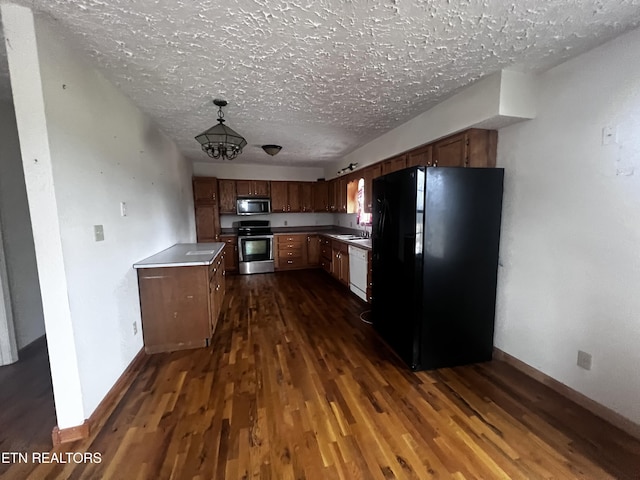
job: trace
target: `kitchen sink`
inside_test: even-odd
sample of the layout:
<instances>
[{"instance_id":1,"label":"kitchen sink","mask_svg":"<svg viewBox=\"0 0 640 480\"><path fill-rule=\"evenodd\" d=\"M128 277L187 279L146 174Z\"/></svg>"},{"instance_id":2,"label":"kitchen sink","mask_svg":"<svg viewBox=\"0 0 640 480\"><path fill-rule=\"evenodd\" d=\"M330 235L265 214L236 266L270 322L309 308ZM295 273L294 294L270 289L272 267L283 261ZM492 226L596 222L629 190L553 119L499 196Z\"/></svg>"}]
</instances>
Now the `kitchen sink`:
<instances>
[{"instance_id":1,"label":"kitchen sink","mask_svg":"<svg viewBox=\"0 0 640 480\"><path fill-rule=\"evenodd\" d=\"M335 238L343 240L353 240L364 239L366 238L350 234L342 234L340 235L333 235Z\"/></svg>"}]
</instances>

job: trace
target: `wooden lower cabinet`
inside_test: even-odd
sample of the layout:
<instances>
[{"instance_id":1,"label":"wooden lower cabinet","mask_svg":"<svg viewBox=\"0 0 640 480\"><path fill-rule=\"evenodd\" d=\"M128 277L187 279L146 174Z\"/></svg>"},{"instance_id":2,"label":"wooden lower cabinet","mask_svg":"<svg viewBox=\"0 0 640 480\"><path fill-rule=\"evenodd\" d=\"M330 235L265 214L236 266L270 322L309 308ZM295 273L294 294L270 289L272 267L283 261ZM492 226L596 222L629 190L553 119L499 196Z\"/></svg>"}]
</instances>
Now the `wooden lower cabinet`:
<instances>
[{"instance_id":1,"label":"wooden lower cabinet","mask_svg":"<svg viewBox=\"0 0 640 480\"><path fill-rule=\"evenodd\" d=\"M219 241L225 243L224 251L225 259L225 271L231 273L237 272L238 268L238 240L237 235L220 235Z\"/></svg>"},{"instance_id":2,"label":"wooden lower cabinet","mask_svg":"<svg viewBox=\"0 0 640 480\"><path fill-rule=\"evenodd\" d=\"M283 234L274 236L275 244L275 270L285 270L307 268L307 242L306 235L302 234Z\"/></svg>"},{"instance_id":3,"label":"wooden lower cabinet","mask_svg":"<svg viewBox=\"0 0 640 480\"><path fill-rule=\"evenodd\" d=\"M221 253L210 266L197 266L150 268L138 269L138 275L144 344L146 353L164 352L208 346L216 327L225 292L224 253Z\"/></svg>"},{"instance_id":4,"label":"wooden lower cabinet","mask_svg":"<svg viewBox=\"0 0 640 480\"><path fill-rule=\"evenodd\" d=\"M344 285L349 286L349 262L348 245L343 242L332 240L332 261L331 274Z\"/></svg>"},{"instance_id":5,"label":"wooden lower cabinet","mask_svg":"<svg viewBox=\"0 0 640 480\"><path fill-rule=\"evenodd\" d=\"M325 237L320 237L320 247L321 251L320 256L320 264L322 269L328 273L332 273L333 254L332 249L332 241Z\"/></svg>"},{"instance_id":6,"label":"wooden lower cabinet","mask_svg":"<svg viewBox=\"0 0 640 480\"><path fill-rule=\"evenodd\" d=\"M226 291L226 255L223 249L222 254L217 257L209 269L209 281L210 303L211 316L210 323L212 336L215 331L222 307L223 302Z\"/></svg>"},{"instance_id":7,"label":"wooden lower cabinet","mask_svg":"<svg viewBox=\"0 0 640 480\"><path fill-rule=\"evenodd\" d=\"M321 237L316 234L306 234L307 246L307 263L309 267L315 267L320 266L321 248Z\"/></svg>"}]
</instances>

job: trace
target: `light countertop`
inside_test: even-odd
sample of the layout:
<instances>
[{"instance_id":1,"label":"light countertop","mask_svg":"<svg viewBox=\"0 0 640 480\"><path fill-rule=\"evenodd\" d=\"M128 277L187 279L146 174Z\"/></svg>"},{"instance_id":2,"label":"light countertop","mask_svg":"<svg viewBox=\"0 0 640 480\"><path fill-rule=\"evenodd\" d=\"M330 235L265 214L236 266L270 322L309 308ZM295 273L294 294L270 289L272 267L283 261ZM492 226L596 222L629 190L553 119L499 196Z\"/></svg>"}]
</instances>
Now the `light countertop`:
<instances>
[{"instance_id":1,"label":"light countertop","mask_svg":"<svg viewBox=\"0 0 640 480\"><path fill-rule=\"evenodd\" d=\"M189 266L208 265L212 264L214 260L223 250L225 243L219 242L213 243L201 243L177 244L147 258L135 263L133 267L137 269L144 268L179 267Z\"/></svg>"}]
</instances>

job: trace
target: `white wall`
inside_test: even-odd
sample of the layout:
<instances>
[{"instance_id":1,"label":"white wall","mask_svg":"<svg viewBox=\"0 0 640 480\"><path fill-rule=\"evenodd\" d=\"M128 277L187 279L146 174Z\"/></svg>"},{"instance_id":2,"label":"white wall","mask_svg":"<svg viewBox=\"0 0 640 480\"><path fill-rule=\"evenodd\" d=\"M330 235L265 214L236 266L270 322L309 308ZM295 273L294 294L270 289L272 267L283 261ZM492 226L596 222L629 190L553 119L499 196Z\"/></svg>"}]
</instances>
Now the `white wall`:
<instances>
[{"instance_id":1,"label":"white wall","mask_svg":"<svg viewBox=\"0 0 640 480\"><path fill-rule=\"evenodd\" d=\"M45 333L44 322L37 269L34 244L19 143L14 111L12 103L0 102L0 228L2 229L7 270L8 284L18 349L24 347Z\"/></svg>"},{"instance_id":2,"label":"white wall","mask_svg":"<svg viewBox=\"0 0 640 480\"><path fill-rule=\"evenodd\" d=\"M498 165L505 168L505 188L499 276L495 344L499 348L635 422L640 423L640 377L637 368L640 363L640 206L640 65L637 58L640 47L640 30L636 30L540 75L538 85L540 93L536 119L499 130ZM592 371L586 371L576 366L578 349L593 354ZM602 147L603 126L618 126L618 142Z\"/></svg>"},{"instance_id":3,"label":"white wall","mask_svg":"<svg viewBox=\"0 0 640 480\"><path fill-rule=\"evenodd\" d=\"M132 263L176 243L195 241L191 182L192 168L175 147L138 109L97 71L83 62L73 49L54 34L44 18L35 18L35 43L33 32L33 18L29 9L13 5L2 5L5 34L10 42L9 63L38 263L59 428L64 428L79 424L90 415L142 346L141 330L134 336L132 324L140 321L138 289ZM94 242L93 225L104 225L105 241ZM120 202L127 202L127 217L120 216Z\"/></svg>"},{"instance_id":4,"label":"white wall","mask_svg":"<svg viewBox=\"0 0 640 480\"><path fill-rule=\"evenodd\" d=\"M465 129L473 127L494 129L535 117L535 83L530 75L516 72L500 71L478 81L427 111L348 154L340 161L329 165L325 170L326 179L338 176L335 172L352 163L356 163L359 169L411 149Z\"/></svg>"}]
</instances>

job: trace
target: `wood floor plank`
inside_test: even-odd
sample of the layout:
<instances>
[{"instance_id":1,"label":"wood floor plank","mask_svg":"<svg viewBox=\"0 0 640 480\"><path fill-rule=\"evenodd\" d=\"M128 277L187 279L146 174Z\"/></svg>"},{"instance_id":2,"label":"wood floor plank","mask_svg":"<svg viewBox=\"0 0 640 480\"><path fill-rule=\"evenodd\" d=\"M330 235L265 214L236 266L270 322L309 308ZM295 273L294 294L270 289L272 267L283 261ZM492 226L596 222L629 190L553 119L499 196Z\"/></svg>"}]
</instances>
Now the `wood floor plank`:
<instances>
[{"instance_id":1,"label":"wood floor plank","mask_svg":"<svg viewBox=\"0 0 640 480\"><path fill-rule=\"evenodd\" d=\"M211 347L151 355L112 413L88 439L51 450L101 452L103 464L40 464L5 465L0 478L129 479L343 479L354 480L482 478L543 479L547 478L640 479L640 442L500 361L427 372L411 372L359 316L368 307L319 270L229 277L221 316Z\"/></svg>"}]
</instances>

